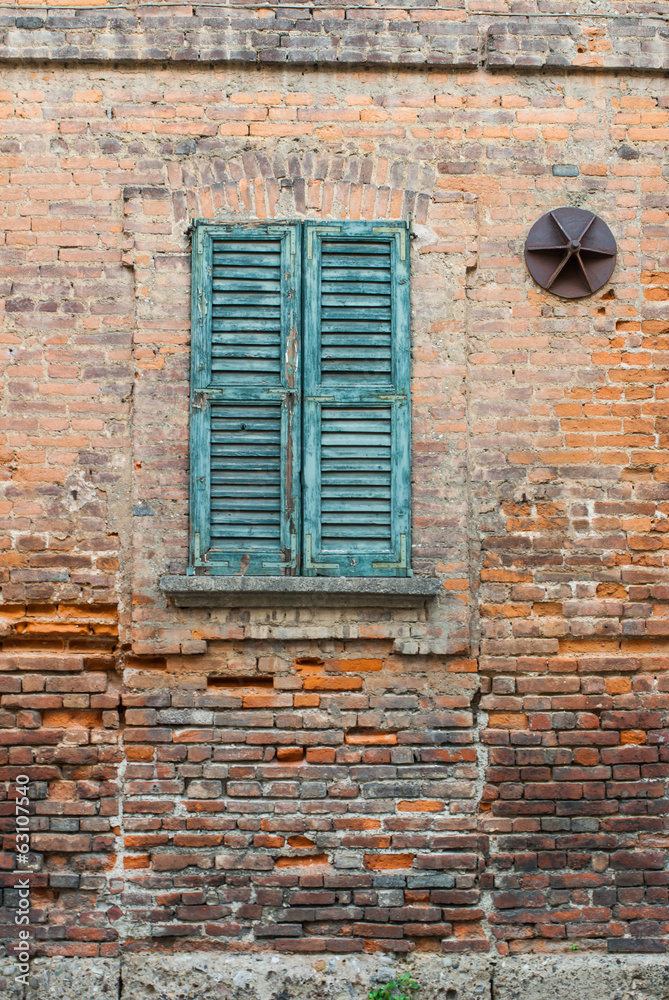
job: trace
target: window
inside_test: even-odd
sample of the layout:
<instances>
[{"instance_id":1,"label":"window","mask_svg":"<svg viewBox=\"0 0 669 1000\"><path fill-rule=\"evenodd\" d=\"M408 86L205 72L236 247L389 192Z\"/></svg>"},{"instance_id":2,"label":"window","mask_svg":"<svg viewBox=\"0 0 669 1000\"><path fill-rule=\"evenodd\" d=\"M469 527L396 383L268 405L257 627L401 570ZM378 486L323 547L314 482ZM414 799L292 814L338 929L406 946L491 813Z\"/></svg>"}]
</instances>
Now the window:
<instances>
[{"instance_id":1,"label":"window","mask_svg":"<svg viewBox=\"0 0 669 1000\"><path fill-rule=\"evenodd\" d=\"M407 222L297 222L226 224L197 221L193 235L191 407L191 512L190 573L265 575L410 576L410 360L409 232Z\"/></svg>"}]
</instances>

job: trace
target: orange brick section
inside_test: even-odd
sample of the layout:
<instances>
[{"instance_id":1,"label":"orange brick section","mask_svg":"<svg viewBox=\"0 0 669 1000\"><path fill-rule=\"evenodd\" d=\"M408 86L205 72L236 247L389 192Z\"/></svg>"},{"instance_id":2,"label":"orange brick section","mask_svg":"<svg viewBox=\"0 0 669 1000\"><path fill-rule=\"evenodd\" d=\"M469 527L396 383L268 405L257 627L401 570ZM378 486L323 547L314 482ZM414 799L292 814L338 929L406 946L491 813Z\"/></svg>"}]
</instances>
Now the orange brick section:
<instances>
[{"instance_id":1,"label":"orange brick section","mask_svg":"<svg viewBox=\"0 0 669 1000\"><path fill-rule=\"evenodd\" d=\"M669 703L668 463L667 182L662 159L669 121L666 81L653 77L660 27L648 16L641 35L625 22L596 36L577 18L568 38L547 18L469 17L457 3L451 12L396 9L373 21L345 10L339 34L314 10L277 27L275 15L228 11L205 29L196 10L113 15L128 30L101 31L106 13L32 11L0 43L4 75L0 92L1 284L4 389L0 414L0 776L11 804L13 778L29 769L34 823L30 880L38 893L36 948L41 955L106 956L129 950L415 951L523 953L570 950L665 952L669 931L666 837ZM175 609L160 592L160 575L187 567L190 290L188 226L192 219L397 219L412 216L412 564L416 575L438 575L444 592L429 608ZM558 301L531 282L521 257L526 234L539 215L564 203L590 208L608 221L620 248L614 279L591 298ZM201 61L174 60L155 41L187 38ZM5 829L0 888L8 888L16 842ZM69 65L48 61L49 46L66 31ZM558 56L565 70L524 74ZM225 51L241 38L232 70Z\"/></svg>"}]
</instances>

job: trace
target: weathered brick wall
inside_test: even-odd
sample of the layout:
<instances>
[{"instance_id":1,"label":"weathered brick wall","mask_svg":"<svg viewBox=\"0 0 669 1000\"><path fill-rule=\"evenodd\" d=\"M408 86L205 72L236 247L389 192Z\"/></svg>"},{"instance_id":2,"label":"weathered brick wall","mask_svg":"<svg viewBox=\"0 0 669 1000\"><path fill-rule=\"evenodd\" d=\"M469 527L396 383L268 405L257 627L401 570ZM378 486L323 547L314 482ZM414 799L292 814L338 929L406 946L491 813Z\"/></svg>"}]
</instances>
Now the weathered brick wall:
<instances>
[{"instance_id":1,"label":"weathered brick wall","mask_svg":"<svg viewBox=\"0 0 669 1000\"><path fill-rule=\"evenodd\" d=\"M663 158L669 136L669 96L660 77L667 22L631 5L615 11L629 19L569 20L569 31L548 30L546 18L484 17L455 4L451 11L406 9L371 26L348 9L336 15L357 31L355 60L345 42L318 56L321 67L230 64L231 29L245 32L245 62L264 61L268 35L257 32L258 12L231 11L229 24L208 24L196 8L154 13L49 12L27 25L3 25L0 152L5 238L0 253L7 387L2 403L0 777L4 783L29 766L34 779L33 916L40 954L99 956L152 949L444 952L568 950L665 951L669 916L666 816L667 749L666 386L667 173ZM158 579L186 567L188 460L189 222L191 218L395 218L413 215L413 566L444 581L443 597L426 609L177 609L164 600ZM604 217L618 238L619 261L611 283L593 298L567 303L537 290L521 262L525 235L539 214L562 203L588 207ZM12 937L13 806L3 789L2 934ZM276 50L288 49L306 29L303 14L282 26ZM438 25L448 25L450 69L434 67ZM307 31L322 41L336 29L315 10ZM12 65L20 51L46 62ZM351 69L360 57L382 64ZM606 71L634 64L634 75Z\"/></svg>"}]
</instances>

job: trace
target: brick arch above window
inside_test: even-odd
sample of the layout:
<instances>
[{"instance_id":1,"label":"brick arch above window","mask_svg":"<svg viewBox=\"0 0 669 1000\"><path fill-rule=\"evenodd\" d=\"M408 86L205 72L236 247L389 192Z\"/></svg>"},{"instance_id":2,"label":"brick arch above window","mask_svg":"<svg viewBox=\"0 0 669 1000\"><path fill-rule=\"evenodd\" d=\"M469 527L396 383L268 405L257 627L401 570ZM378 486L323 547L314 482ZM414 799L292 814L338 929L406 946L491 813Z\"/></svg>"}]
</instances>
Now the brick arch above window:
<instances>
[{"instance_id":1,"label":"brick arch above window","mask_svg":"<svg viewBox=\"0 0 669 1000\"><path fill-rule=\"evenodd\" d=\"M242 152L223 149L209 149L196 158L178 159L168 163L166 184L128 187L124 190L126 233L133 230L132 217L140 212L144 218L152 215L150 202L161 218L168 213L176 223L183 223L194 217L214 219L312 217L339 219L398 219L410 215L419 224L427 223L438 177L433 167L410 161L398 154L363 154L270 153L258 150Z\"/></svg>"},{"instance_id":2,"label":"brick arch above window","mask_svg":"<svg viewBox=\"0 0 669 1000\"><path fill-rule=\"evenodd\" d=\"M403 150L381 148L372 154L353 149L350 154L245 150L212 140L203 140L195 154L165 161L161 178L123 188L124 265L142 265L141 254L186 253L183 236L191 220L198 218L227 221L302 218L369 220L403 219L411 215L414 225L426 227L419 251L465 254L467 267L474 265L478 231L476 194L465 189L462 176L453 176L446 162L437 170L427 163L408 160ZM434 149L424 151L434 158Z\"/></svg>"},{"instance_id":3,"label":"brick arch above window","mask_svg":"<svg viewBox=\"0 0 669 1000\"><path fill-rule=\"evenodd\" d=\"M213 218L223 214L238 216L251 215L259 219L310 215L325 218L371 219L400 218L410 213L420 222L425 222L436 178L433 168L410 162L404 157L390 155L290 153L250 151L227 158L215 156L200 168L200 183L190 198L199 202L200 215Z\"/></svg>"}]
</instances>

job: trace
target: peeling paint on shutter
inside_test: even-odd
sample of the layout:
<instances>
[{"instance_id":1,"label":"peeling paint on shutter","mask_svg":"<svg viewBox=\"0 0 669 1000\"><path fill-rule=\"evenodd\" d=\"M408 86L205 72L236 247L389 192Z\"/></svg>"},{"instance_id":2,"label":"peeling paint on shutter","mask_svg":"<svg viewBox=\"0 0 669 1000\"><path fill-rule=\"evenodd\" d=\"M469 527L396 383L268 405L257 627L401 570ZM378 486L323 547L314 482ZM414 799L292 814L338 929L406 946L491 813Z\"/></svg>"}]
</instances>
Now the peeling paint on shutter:
<instances>
[{"instance_id":1,"label":"peeling paint on shutter","mask_svg":"<svg viewBox=\"0 0 669 1000\"><path fill-rule=\"evenodd\" d=\"M193 257L191 423L191 571L231 574L267 575L294 574L298 568L300 416L298 360L300 289L299 224L226 225L198 223Z\"/></svg>"},{"instance_id":2,"label":"peeling paint on shutter","mask_svg":"<svg viewBox=\"0 0 669 1000\"><path fill-rule=\"evenodd\" d=\"M304 572L309 575L386 576L409 576L410 528L410 343L408 231L405 223L339 222L333 225L308 222L304 268L304 480L303 484Z\"/></svg>"},{"instance_id":3,"label":"peeling paint on shutter","mask_svg":"<svg viewBox=\"0 0 669 1000\"><path fill-rule=\"evenodd\" d=\"M281 238L265 239L230 239L214 239L212 249L212 378L227 382L231 381L249 385L280 384L282 371L282 287Z\"/></svg>"}]
</instances>

